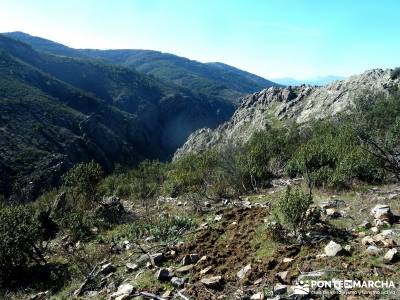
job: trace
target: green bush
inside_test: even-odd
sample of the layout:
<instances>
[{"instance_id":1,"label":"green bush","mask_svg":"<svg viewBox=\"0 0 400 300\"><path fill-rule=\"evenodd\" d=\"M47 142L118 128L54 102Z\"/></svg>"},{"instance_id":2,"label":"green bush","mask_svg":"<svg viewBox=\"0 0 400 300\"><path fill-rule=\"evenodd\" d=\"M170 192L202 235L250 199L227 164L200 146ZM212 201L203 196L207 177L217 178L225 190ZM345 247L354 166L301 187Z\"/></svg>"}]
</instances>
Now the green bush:
<instances>
[{"instance_id":1,"label":"green bush","mask_svg":"<svg viewBox=\"0 0 400 300\"><path fill-rule=\"evenodd\" d=\"M276 203L274 203L273 209L273 213L275 217L277 222L291 231L295 233L298 233L303 231L309 223L309 219L307 217L307 213L309 208L313 201L311 195L304 192L298 188L294 188L294 189L289 186L286 191L285 194L278 198Z\"/></svg>"},{"instance_id":2,"label":"green bush","mask_svg":"<svg viewBox=\"0 0 400 300\"><path fill-rule=\"evenodd\" d=\"M38 264L45 263L41 247L42 233L40 225L35 219L28 206L19 205L17 206L8 206L0 208L0 271L0 280L3 281L11 280L16 278L32 263L36 263Z\"/></svg>"},{"instance_id":3,"label":"green bush","mask_svg":"<svg viewBox=\"0 0 400 300\"><path fill-rule=\"evenodd\" d=\"M292 177L302 175L311 181L316 186L322 186L338 188L350 187L355 179L363 180L369 182L379 182L383 180L383 176L376 158L362 148L357 137L352 127L348 125L347 121L328 120L326 121L318 121L312 124L305 132L304 142L289 161L286 167L287 174Z\"/></svg>"},{"instance_id":4,"label":"green bush","mask_svg":"<svg viewBox=\"0 0 400 300\"><path fill-rule=\"evenodd\" d=\"M75 205L80 205L87 209L92 208L97 201L98 193L97 191L98 185L103 177L103 171L101 167L97 162L91 161L92 162L77 164L63 176L64 186L68 188L70 193L76 202Z\"/></svg>"}]
</instances>

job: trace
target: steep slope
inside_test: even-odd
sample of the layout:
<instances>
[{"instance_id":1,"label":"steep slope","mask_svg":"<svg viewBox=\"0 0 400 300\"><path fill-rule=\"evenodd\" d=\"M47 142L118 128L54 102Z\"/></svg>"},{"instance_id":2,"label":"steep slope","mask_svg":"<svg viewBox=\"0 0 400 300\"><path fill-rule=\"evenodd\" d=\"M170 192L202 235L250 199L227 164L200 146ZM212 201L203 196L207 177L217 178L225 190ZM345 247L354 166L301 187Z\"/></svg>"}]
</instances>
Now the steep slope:
<instances>
[{"instance_id":1,"label":"steep slope","mask_svg":"<svg viewBox=\"0 0 400 300\"><path fill-rule=\"evenodd\" d=\"M233 110L232 106L225 102L194 95L188 91L164 84L140 74L133 70L80 59L61 57L36 52L28 45L0 35L1 68L0 77L1 86L0 91L1 130L0 151L1 194L8 196L19 192L21 198L32 198L40 189L55 183L61 174L75 163L94 159L102 164L107 171L111 170L116 163L130 166L146 158L154 158L165 159L180 146L191 132L205 126L215 126L228 119Z\"/></svg>"},{"instance_id":2,"label":"steep slope","mask_svg":"<svg viewBox=\"0 0 400 300\"><path fill-rule=\"evenodd\" d=\"M243 95L272 86L279 86L279 85L263 78L255 75L221 63L202 63L171 54L148 50L104 50L82 49L73 49L65 46L42 38L36 37L20 32L4 33L8 36L30 44L34 49L53 54L74 57L87 57L104 60L110 63L132 68L170 83L189 89L193 92L226 100L237 104Z\"/></svg>"},{"instance_id":3,"label":"steep slope","mask_svg":"<svg viewBox=\"0 0 400 300\"><path fill-rule=\"evenodd\" d=\"M346 80L338 81L323 87L308 86L304 85L295 87L277 88L272 87L245 97L241 105L234 114L231 119L214 130L206 128L198 130L191 135L188 140L176 153L175 158L187 152L198 152L211 147L218 147L230 143L239 143L248 139L255 131L264 129L267 124L272 125L284 120L291 121L301 124L316 119L329 117L344 111L351 105L355 96L367 90L386 92L400 87L400 78L391 79L391 70L374 69L351 77Z\"/></svg>"}]
</instances>

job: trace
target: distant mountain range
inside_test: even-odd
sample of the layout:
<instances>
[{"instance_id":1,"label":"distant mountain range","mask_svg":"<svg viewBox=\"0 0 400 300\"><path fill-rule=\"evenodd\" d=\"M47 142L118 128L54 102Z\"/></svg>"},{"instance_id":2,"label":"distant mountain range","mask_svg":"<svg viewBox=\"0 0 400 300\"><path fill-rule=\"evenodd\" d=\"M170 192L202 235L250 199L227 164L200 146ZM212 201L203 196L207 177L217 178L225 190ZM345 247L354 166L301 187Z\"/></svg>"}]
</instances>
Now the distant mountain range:
<instances>
[{"instance_id":1,"label":"distant mountain range","mask_svg":"<svg viewBox=\"0 0 400 300\"><path fill-rule=\"evenodd\" d=\"M346 78L347 77L330 75L331 76L321 76L319 77L302 80L298 80L290 77L280 78L273 79L273 81L279 84L286 86L299 86L303 84L310 85L324 86L334 81L338 80L342 80Z\"/></svg>"},{"instance_id":2,"label":"distant mountain range","mask_svg":"<svg viewBox=\"0 0 400 300\"><path fill-rule=\"evenodd\" d=\"M144 50L86 50L73 49L54 42L19 32L0 35L0 195L22 201L32 199L44 189L57 183L61 175L76 163L97 160L108 173L116 166L130 167L145 159L168 159L194 130L204 127L215 127L230 118L242 95L274 85L274 83L257 76L220 63L204 64L170 54Z\"/></svg>"}]
</instances>

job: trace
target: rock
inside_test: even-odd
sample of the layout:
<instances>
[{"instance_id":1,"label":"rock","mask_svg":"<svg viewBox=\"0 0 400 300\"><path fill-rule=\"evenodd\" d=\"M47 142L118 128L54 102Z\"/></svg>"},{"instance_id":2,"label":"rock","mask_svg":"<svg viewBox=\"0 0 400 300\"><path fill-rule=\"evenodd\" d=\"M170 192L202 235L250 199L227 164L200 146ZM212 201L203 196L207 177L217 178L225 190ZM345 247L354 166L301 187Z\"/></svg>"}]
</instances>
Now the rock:
<instances>
[{"instance_id":1,"label":"rock","mask_svg":"<svg viewBox=\"0 0 400 300\"><path fill-rule=\"evenodd\" d=\"M375 219L384 220L390 221L391 220L393 216L389 205L382 204L378 204L371 210L371 214Z\"/></svg>"},{"instance_id":2,"label":"rock","mask_svg":"<svg viewBox=\"0 0 400 300\"><path fill-rule=\"evenodd\" d=\"M172 291L170 290L165 291L162 295L162 298L168 298L166 299L171 298L172 294Z\"/></svg>"},{"instance_id":3,"label":"rock","mask_svg":"<svg viewBox=\"0 0 400 300\"><path fill-rule=\"evenodd\" d=\"M216 215L214 219L214 221L218 222L219 221L222 219L222 215Z\"/></svg>"},{"instance_id":4,"label":"rock","mask_svg":"<svg viewBox=\"0 0 400 300\"><path fill-rule=\"evenodd\" d=\"M177 277L172 277L171 280L171 284L176 287L179 288L183 287L185 283L184 279Z\"/></svg>"},{"instance_id":5,"label":"rock","mask_svg":"<svg viewBox=\"0 0 400 300\"><path fill-rule=\"evenodd\" d=\"M31 296L29 299L32 300L44 300L48 298L49 298L50 295L50 291L43 291L45 292L40 292L36 294Z\"/></svg>"},{"instance_id":6,"label":"rock","mask_svg":"<svg viewBox=\"0 0 400 300\"><path fill-rule=\"evenodd\" d=\"M251 271L251 264L249 264L244 267L238 272L237 271L237 276L239 279L239 280L243 279L246 275L247 273Z\"/></svg>"},{"instance_id":7,"label":"rock","mask_svg":"<svg viewBox=\"0 0 400 300\"><path fill-rule=\"evenodd\" d=\"M373 255L379 255L382 251L382 249L377 247L373 245L369 245L371 246L368 246L367 250L366 250L368 254Z\"/></svg>"},{"instance_id":8,"label":"rock","mask_svg":"<svg viewBox=\"0 0 400 300\"><path fill-rule=\"evenodd\" d=\"M176 273L179 273L184 274L189 272L193 269L194 265L192 264L184 266L183 266L175 270Z\"/></svg>"},{"instance_id":9,"label":"rock","mask_svg":"<svg viewBox=\"0 0 400 300\"><path fill-rule=\"evenodd\" d=\"M120 300L127 299L132 294L135 289L133 285L129 283L122 283L118 288L116 292L110 295L110 299Z\"/></svg>"},{"instance_id":10,"label":"rock","mask_svg":"<svg viewBox=\"0 0 400 300\"><path fill-rule=\"evenodd\" d=\"M222 277L220 276L214 276L210 277L206 277L201 279L201 283L202 283L207 287L216 289L215 288L221 287L220 286L222 280Z\"/></svg>"},{"instance_id":11,"label":"rock","mask_svg":"<svg viewBox=\"0 0 400 300\"><path fill-rule=\"evenodd\" d=\"M375 244L375 240L370 236L366 236L362 238L361 243L364 245L371 245Z\"/></svg>"},{"instance_id":12,"label":"rock","mask_svg":"<svg viewBox=\"0 0 400 300\"><path fill-rule=\"evenodd\" d=\"M259 292L255 294L254 294L249 298L252 300L262 300L264 299L264 295L263 292Z\"/></svg>"},{"instance_id":13,"label":"rock","mask_svg":"<svg viewBox=\"0 0 400 300\"><path fill-rule=\"evenodd\" d=\"M211 203L209 201L205 201L204 204L205 207L210 208L211 207Z\"/></svg>"},{"instance_id":14,"label":"rock","mask_svg":"<svg viewBox=\"0 0 400 300\"><path fill-rule=\"evenodd\" d=\"M281 295L286 293L287 291L287 286L285 285L277 284L276 286L275 284L273 291L274 295Z\"/></svg>"},{"instance_id":15,"label":"rock","mask_svg":"<svg viewBox=\"0 0 400 300\"><path fill-rule=\"evenodd\" d=\"M190 254L191 263L195 264L196 263L200 260L200 256L196 253L191 253L193 254Z\"/></svg>"},{"instance_id":16,"label":"rock","mask_svg":"<svg viewBox=\"0 0 400 300\"><path fill-rule=\"evenodd\" d=\"M164 257L163 253L154 253L156 254L152 254L151 257L153 260L155 264L155 265L159 265L162 261L163 263Z\"/></svg>"},{"instance_id":17,"label":"rock","mask_svg":"<svg viewBox=\"0 0 400 300\"><path fill-rule=\"evenodd\" d=\"M333 241L330 241L327 246L326 246L324 250L326 255L331 257L336 256L341 250L342 252L342 246L339 244Z\"/></svg>"},{"instance_id":18,"label":"rock","mask_svg":"<svg viewBox=\"0 0 400 300\"><path fill-rule=\"evenodd\" d=\"M129 272L136 271L139 267L138 265L134 263L129 263L129 262L125 264L126 268Z\"/></svg>"},{"instance_id":19,"label":"rock","mask_svg":"<svg viewBox=\"0 0 400 300\"><path fill-rule=\"evenodd\" d=\"M398 250L395 248L391 248L393 249L389 249L386 254L385 253L384 260L387 262L392 262L396 257L397 259L398 254Z\"/></svg>"},{"instance_id":20,"label":"rock","mask_svg":"<svg viewBox=\"0 0 400 300\"><path fill-rule=\"evenodd\" d=\"M200 274L203 275L207 274L208 272L212 270L213 267L211 266L209 266L205 268L200 271Z\"/></svg>"},{"instance_id":21,"label":"rock","mask_svg":"<svg viewBox=\"0 0 400 300\"><path fill-rule=\"evenodd\" d=\"M299 275L297 279L298 282L302 281L302 279L307 278L316 278L321 277L327 274L323 271L313 271L311 272L306 272Z\"/></svg>"},{"instance_id":22,"label":"rock","mask_svg":"<svg viewBox=\"0 0 400 300\"><path fill-rule=\"evenodd\" d=\"M120 198L115 196L110 196L108 197L104 197L100 204L96 209L96 215L100 216L108 220L114 220L119 219L122 215L126 213L125 209L122 203Z\"/></svg>"},{"instance_id":23,"label":"rock","mask_svg":"<svg viewBox=\"0 0 400 300\"><path fill-rule=\"evenodd\" d=\"M370 230L374 233L378 233L379 231L378 227L374 226L375 227L371 227Z\"/></svg>"},{"instance_id":24,"label":"rock","mask_svg":"<svg viewBox=\"0 0 400 300\"><path fill-rule=\"evenodd\" d=\"M359 227L362 228L367 229L371 228L372 225L371 224L369 221L366 220L362 222Z\"/></svg>"},{"instance_id":25,"label":"rock","mask_svg":"<svg viewBox=\"0 0 400 300\"><path fill-rule=\"evenodd\" d=\"M382 230L380 234L382 236L385 238L393 238L397 236L397 233L394 231L390 229L385 229L387 230Z\"/></svg>"},{"instance_id":26,"label":"rock","mask_svg":"<svg viewBox=\"0 0 400 300\"><path fill-rule=\"evenodd\" d=\"M335 208L329 208L327 209L326 209L325 213L327 217L334 218L338 218L342 216L341 212Z\"/></svg>"},{"instance_id":27,"label":"rock","mask_svg":"<svg viewBox=\"0 0 400 300\"><path fill-rule=\"evenodd\" d=\"M291 258L284 258L283 261L283 263L289 263L293 261L295 259Z\"/></svg>"},{"instance_id":28,"label":"rock","mask_svg":"<svg viewBox=\"0 0 400 300\"><path fill-rule=\"evenodd\" d=\"M276 273L276 275L275 276L279 279L283 281L286 281L288 273L288 271L285 271L281 272Z\"/></svg>"},{"instance_id":29,"label":"rock","mask_svg":"<svg viewBox=\"0 0 400 300\"><path fill-rule=\"evenodd\" d=\"M345 251L350 252L351 252L352 248L351 245L346 245L344 248Z\"/></svg>"},{"instance_id":30,"label":"rock","mask_svg":"<svg viewBox=\"0 0 400 300\"><path fill-rule=\"evenodd\" d=\"M105 275L107 275L115 271L115 267L111 264L113 263L105 263L107 264L103 264L100 268L100 269L99 273Z\"/></svg>"},{"instance_id":31,"label":"rock","mask_svg":"<svg viewBox=\"0 0 400 300\"><path fill-rule=\"evenodd\" d=\"M182 260L181 264L185 266L185 265L189 265L191 264L191 260L190 255L185 255L182 259Z\"/></svg>"},{"instance_id":32,"label":"rock","mask_svg":"<svg viewBox=\"0 0 400 300\"><path fill-rule=\"evenodd\" d=\"M158 270L155 275L156 279L160 281L168 281L172 278L174 274L168 269L164 268L162 268Z\"/></svg>"}]
</instances>

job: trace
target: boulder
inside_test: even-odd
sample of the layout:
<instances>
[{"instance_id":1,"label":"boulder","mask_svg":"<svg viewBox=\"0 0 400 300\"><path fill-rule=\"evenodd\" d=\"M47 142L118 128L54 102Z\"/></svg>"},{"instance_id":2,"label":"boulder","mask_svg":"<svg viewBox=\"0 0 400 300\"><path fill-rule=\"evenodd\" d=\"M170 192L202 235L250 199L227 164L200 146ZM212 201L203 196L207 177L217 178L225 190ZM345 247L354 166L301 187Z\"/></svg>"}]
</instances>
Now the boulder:
<instances>
[{"instance_id":1,"label":"boulder","mask_svg":"<svg viewBox=\"0 0 400 300\"><path fill-rule=\"evenodd\" d=\"M338 218L342 216L341 212L335 208L329 208L325 210L325 213L327 217L334 218Z\"/></svg>"},{"instance_id":2,"label":"boulder","mask_svg":"<svg viewBox=\"0 0 400 300\"><path fill-rule=\"evenodd\" d=\"M371 245L375 244L375 240L370 236L366 236L362 238L361 243L364 245Z\"/></svg>"},{"instance_id":3,"label":"boulder","mask_svg":"<svg viewBox=\"0 0 400 300\"><path fill-rule=\"evenodd\" d=\"M252 300L263 300L264 298L264 294L261 292L257 292L259 293L254 294L249 298Z\"/></svg>"},{"instance_id":4,"label":"boulder","mask_svg":"<svg viewBox=\"0 0 400 300\"><path fill-rule=\"evenodd\" d=\"M274 295L281 295L286 293L287 291L287 286L285 285L277 284L276 286L275 284L273 291Z\"/></svg>"},{"instance_id":5,"label":"boulder","mask_svg":"<svg viewBox=\"0 0 400 300\"><path fill-rule=\"evenodd\" d=\"M248 264L239 271L237 272L237 276L239 279L239 280L243 279L246 275L247 273L251 271L251 264Z\"/></svg>"},{"instance_id":6,"label":"boulder","mask_svg":"<svg viewBox=\"0 0 400 300\"><path fill-rule=\"evenodd\" d=\"M343 249L341 245L333 241L330 241L326 247L324 248L325 252L326 255L332 257L337 255Z\"/></svg>"},{"instance_id":7,"label":"boulder","mask_svg":"<svg viewBox=\"0 0 400 300\"><path fill-rule=\"evenodd\" d=\"M276 273L276 275L275 276L282 281L286 281L288 273L288 271L285 271L281 272Z\"/></svg>"},{"instance_id":8,"label":"boulder","mask_svg":"<svg viewBox=\"0 0 400 300\"><path fill-rule=\"evenodd\" d=\"M106 264L101 265L99 273L105 275L107 275L115 271L116 268L115 267L112 263L104 263Z\"/></svg>"},{"instance_id":9,"label":"boulder","mask_svg":"<svg viewBox=\"0 0 400 300\"><path fill-rule=\"evenodd\" d=\"M206 274L210 271L211 271L213 267L211 266L209 266L205 268L200 271L201 276L202 275Z\"/></svg>"}]
</instances>

